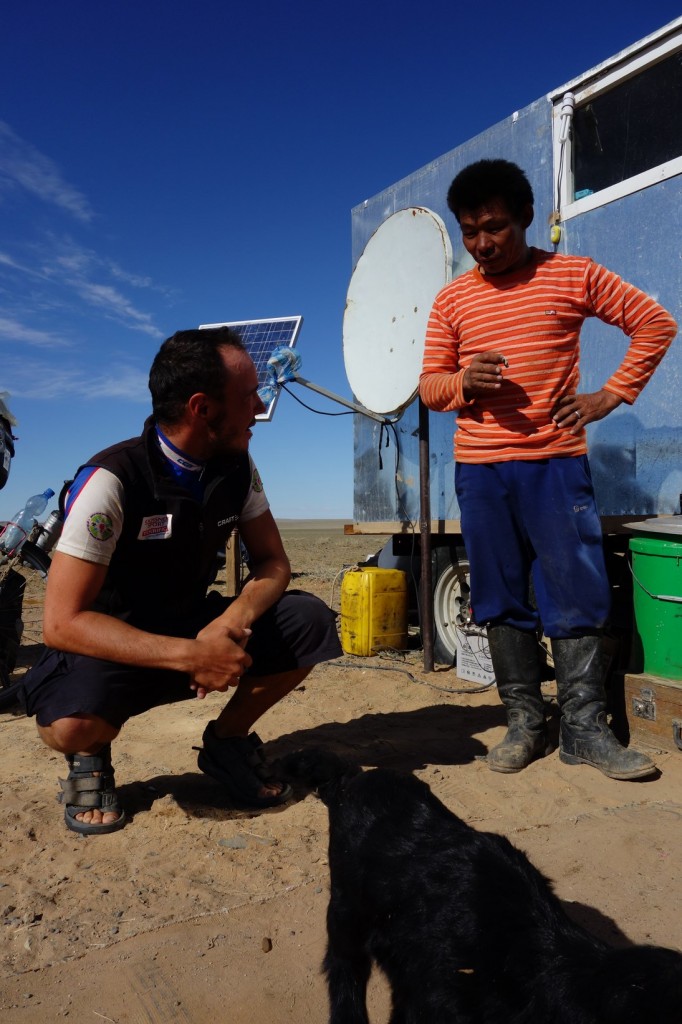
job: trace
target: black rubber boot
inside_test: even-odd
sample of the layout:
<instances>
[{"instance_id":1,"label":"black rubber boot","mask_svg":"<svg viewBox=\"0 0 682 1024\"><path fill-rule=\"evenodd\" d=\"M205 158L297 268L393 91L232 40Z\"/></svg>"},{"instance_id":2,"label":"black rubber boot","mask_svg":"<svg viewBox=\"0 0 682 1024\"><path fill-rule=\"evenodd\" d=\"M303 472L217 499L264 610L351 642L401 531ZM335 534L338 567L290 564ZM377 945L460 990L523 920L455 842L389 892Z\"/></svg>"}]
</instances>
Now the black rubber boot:
<instances>
[{"instance_id":1,"label":"black rubber boot","mask_svg":"<svg viewBox=\"0 0 682 1024\"><path fill-rule=\"evenodd\" d=\"M657 769L653 762L643 754L623 747L613 734L606 721L606 695L604 690L601 640L599 636L585 636L580 638L552 639L552 647L557 683L558 699L561 710L560 733L560 760L568 765L586 764L596 768L610 778L621 780L638 779L655 773Z\"/></svg>"},{"instance_id":2,"label":"black rubber boot","mask_svg":"<svg viewBox=\"0 0 682 1024\"><path fill-rule=\"evenodd\" d=\"M507 712L508 730L504 739L488 753L487 762L491 770L506 773L519 772L535 759L550 753L552 746L548 743L544 703L541 692L541 670L537 639L534 633L528 633L506 625L489 626L487 632L491 657L499 694Z\"/></svg>"}]
</instances>

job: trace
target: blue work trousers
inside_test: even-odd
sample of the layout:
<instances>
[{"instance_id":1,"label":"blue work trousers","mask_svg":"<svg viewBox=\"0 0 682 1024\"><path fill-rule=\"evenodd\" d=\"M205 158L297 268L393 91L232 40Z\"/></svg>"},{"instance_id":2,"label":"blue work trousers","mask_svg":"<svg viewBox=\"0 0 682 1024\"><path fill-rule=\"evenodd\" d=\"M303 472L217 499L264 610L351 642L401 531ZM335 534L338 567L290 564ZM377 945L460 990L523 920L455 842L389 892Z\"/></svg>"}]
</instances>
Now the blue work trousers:
<instances>
[{"instance_id":1,"label":"blue work trousers","mask_svg":"<svg viewBox=\"0 0 682 1024\"><path fill-rule=\"evenodd\" d=\"M601 629L610 611L610 590L604 562L601 526L594 498L587 456L550 458L536 461L513 461L474 465L457 463L455 475L456 491L460 508L462 532L470 564L471 601L474 619L479 624L506 624L528 632L541 626L549 638L579 637ZM535 601L531 597L531 578Z\"/></svg>"}]
</instances>

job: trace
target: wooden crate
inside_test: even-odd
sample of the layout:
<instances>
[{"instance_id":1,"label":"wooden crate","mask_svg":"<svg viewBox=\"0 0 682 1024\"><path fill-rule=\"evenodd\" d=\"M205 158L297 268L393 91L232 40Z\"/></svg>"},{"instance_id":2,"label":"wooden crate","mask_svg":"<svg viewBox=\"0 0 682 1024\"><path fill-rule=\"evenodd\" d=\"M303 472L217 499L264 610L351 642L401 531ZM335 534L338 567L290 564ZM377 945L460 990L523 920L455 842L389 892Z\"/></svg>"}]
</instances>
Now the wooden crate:
<instances>
[{"instance_id":1,"label":"wooden crate","mask_svg":"<svg viewBox=\"0 0 682 1024\"><path fill-rule=\"evenodd\" d=\"M671 751L678 750L682 752L682 680L676 681L641 673L639 674L626 674L624 678L625 709L630 735L630 742L635 745L641 743Z\"/></svg>"}]
</instances>

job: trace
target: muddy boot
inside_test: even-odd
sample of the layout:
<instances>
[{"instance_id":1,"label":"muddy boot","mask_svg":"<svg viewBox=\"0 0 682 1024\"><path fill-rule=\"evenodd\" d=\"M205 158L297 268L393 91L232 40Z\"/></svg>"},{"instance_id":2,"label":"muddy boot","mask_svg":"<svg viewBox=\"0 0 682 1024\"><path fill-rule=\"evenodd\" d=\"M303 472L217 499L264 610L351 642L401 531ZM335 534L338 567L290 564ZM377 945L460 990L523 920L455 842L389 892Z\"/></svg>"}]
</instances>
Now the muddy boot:
<instances>
[{"instance_id":1,"label":"muddy boot","mask_svg":"<svg viewBox=\"0 0 682 1024\"><path fill-rule=\"evenodd\" d=\"M585 636L580 638L552 639L552 647L561 715L560 728L560 760L568 765L585 764L593 766L610 778L624 780L641 778L655 773L658 769L650 759L637 751L624 748L613 734L606 721L606 699L603 678L601 641L600 636Z\"/></svg>"},{"instance_id":2,"label":"muddy boot","mask_svg":"<svg viewBox=\"0 0 682 1024\"><path fill-rule=\"evenodd\" d=\"M495 772L512 773L520 771L536 758L543 757L552 750L548 742L544 703L541 692L541 673L538 646L535 634L522 631L510 626L499 625L489 627L487 633L491 657L499 694L507 712L508 730L502 742L492 749L487 756L488 767Z\"/></svg>"}]
</instances>

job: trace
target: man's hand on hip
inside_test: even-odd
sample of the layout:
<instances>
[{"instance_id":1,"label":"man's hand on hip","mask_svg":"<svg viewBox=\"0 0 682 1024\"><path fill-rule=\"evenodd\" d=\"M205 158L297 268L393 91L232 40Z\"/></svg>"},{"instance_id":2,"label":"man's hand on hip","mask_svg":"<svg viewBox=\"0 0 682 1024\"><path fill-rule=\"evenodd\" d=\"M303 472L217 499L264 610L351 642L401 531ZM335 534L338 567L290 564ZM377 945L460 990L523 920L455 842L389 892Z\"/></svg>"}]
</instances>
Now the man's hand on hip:
<instances>
[{"instance_id":1,"label":"man's hand on hip","mask_svg":"<svg viewBox=\"0 0 682 1024\"><path fill-rule=\"evenodd\" d=\"M578 434L588 423L600 420L622 403L622 399L613 393L603 390L594 393L578 394L564 396L557 404L551 416L558 428L565 429L572 434Z\"/></svg>"}]
</instances>

